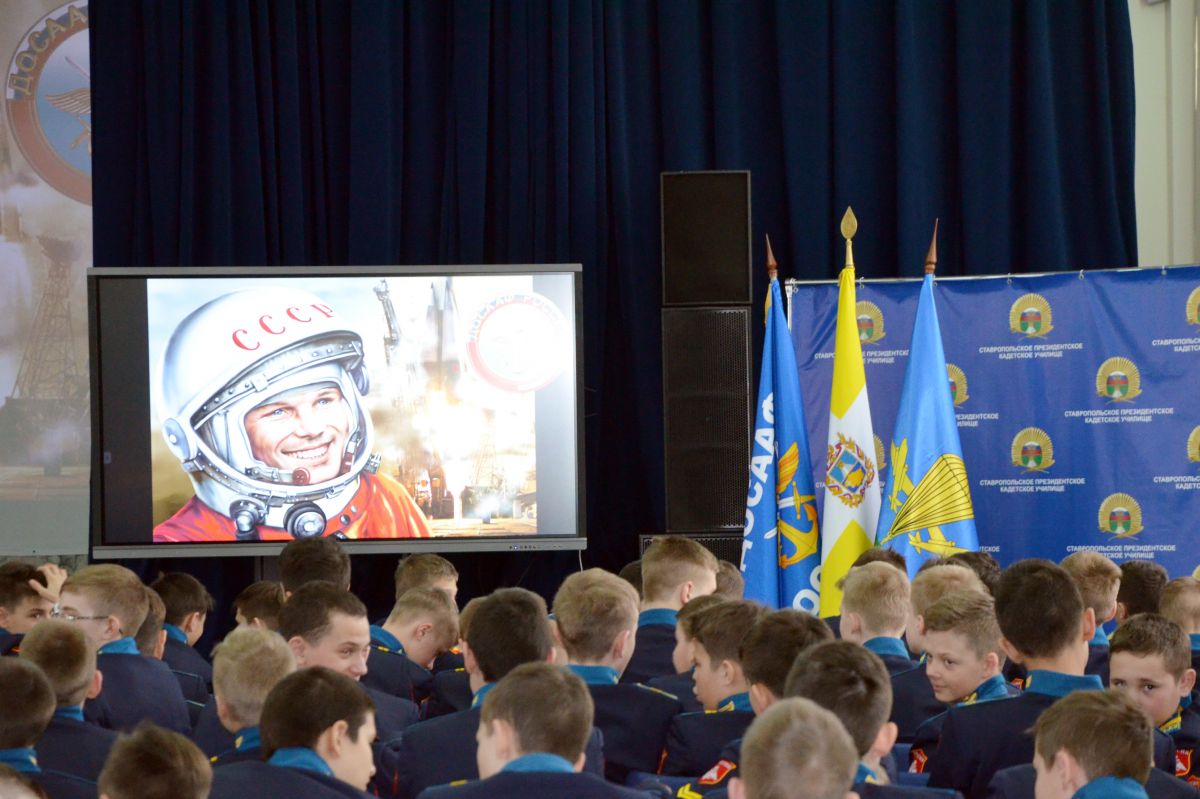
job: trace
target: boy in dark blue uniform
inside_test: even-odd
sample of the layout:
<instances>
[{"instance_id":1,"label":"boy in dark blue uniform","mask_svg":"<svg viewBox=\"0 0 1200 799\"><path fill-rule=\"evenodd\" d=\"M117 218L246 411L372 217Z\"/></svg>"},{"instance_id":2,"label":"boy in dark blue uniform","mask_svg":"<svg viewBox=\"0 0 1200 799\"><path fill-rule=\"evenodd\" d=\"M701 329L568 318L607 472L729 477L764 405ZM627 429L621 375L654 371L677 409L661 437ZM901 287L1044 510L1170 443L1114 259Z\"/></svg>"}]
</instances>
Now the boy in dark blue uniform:
<instances>
[{"instance_id":1,"label":"boy in dark blue uniform","mask_svg":"<svg viewBox=\"0 0 1200 799\"><path fill-rule=\"evenodd\" d=\"M448 593L437 587L416 587L408 590L397 599L387 620L381 625L370 626L372 647L364 683L390 694L421 702L430 695L433 677L431 670L435 659L458 641L458 610Z\"/></svg>"},{"instance_id":2,"label":"boy in dark blue uniform","mask_svg":"<svg viewBox=\"0 0 1200 799\"><path fill-rule=\"evenodd\" d=\"M273 630L278 630L278 617L285 601L284 590L279 582L266 580L253 583L238 594L233 603L236 621L239 627L249 626Z\"/></svg>"},{"instance_id":3,"label":"boy in dark blue uniform","mask_svg":"<svg viewBox=\"0 0 1200 799\"><path fill-rule=\"evenodd\" d=\"M642 557L642 611L639 617L634 655L622 676L624 682L645 683L654 678L676 673L672 661L672 653L676 647L675 632L676 618L680 609L694 597L713 593L716 587L717 559L705 548L693 540L680 536L663 536L655 539Z\"/></svg>"},{"instance_id":4,"label":"boy in dark blue uniform","mask_svg":"<svg viewBox=\"0 0 1200 799\"><path fill-rule=\"evenodd\" d=\"M617 684L634 650L638 612L637 594L626 581L601 569L590 569L567 576L557 592L553 604L555 637L567 653L567 667L587 684L594 707L595 724L602 731L604 739L605 774L611 781L623 783L631 771L656 772L670 723L681 710L679 702L672 697L640 685Z\"/></svg>"},{"instance_id":5,"label":"boy in dark blue uniform","mask_svg":"<svg viewBox=\"0 0 1200 799\"><path fill-rule=\"evenodd\" d=\"M284 678L272 689L263 707L260 726L263 754L267 760L247 760L217 767L214 772L211 799L239 799L250 796L266 799L333 799L337 797L367 797L365 790L375 771L372 741L375 736L374 710L372 701L360 684L342 674L320 666L303 669Z\"/></svg>"},{"instance_id":6,"label":"boy in dark blue uniform","mask_svg":"<svg viewBox=\"0 0 1200 799\"><path fill-rule=\"evenodd\" d=\"M457 646L447 653L435 660L432 686L430 696L424 707L423 718L428 719L469 709L473 698L470 677L462 661L459 666L450 668L448 654L457 653L457 657L461 662L468 627L475 610L485 597L476 597L469 601L460 612L458 621L459 639ZM439 667L439 661L447 661L443 667Z\"/></svg>"},{"instance_id":7,"label":"boy in dark blue uniform","mask_svg":"<svg viewBox=\"0 0 1200 799\"><path fill-rule=\"evenodd\" d=\"M193 647L203 634L207 615L213 609L213 598L204 586L191 575L181 572L162 574L150 587L162 598L165 608L165 622L166 642L162 658L174 672L193 675L203 680L208 691L212 691L212 665Z\"/></svg>"},{"instance_id":8,"label":"boy in dark blue uniform","mask_svg":"<svg viewBox=\"0 0 1200 799\"><path fill-rule=\"evenodd\" d=\"M585 748L593 727L592 698L580 678L563 668L544 663L526 663L515 668L490 690L482 705L477 732L478 781L427 789L420 795L426 799L530 799L634 799L645 795L610 784L592 774L581 773L586 759Z\"/></svg>"},{"instance_id":9,"label":"boy in dark blue uniform","mask_svg":"<svg viewBox=\"0 0 1200 799\"><path fill-rule=\"evenodd\" d=\"M673 667L677 673L654 678L646 683L647 686L672 695L678 699L684 712L700 712L704 708L695 697L693 690L693 657L692 653L693 629L695 617L702 611L725 600L713 593L693 598L677 614L675 633L676 646L672 653Z\"/></svg>"},{"instance_id":10,"label":"boy in dark blue uniform","mask_svg":"<svg viewBox=\"0 0 1200 799\"><path fill-rule=\"evenodd\" d=\"M92 647L98 651L97 668L104 675L101 694L84 705L85 718L108 729L129 730L146 718L168 729L186 733L190 730L190 717L179 683L164 662L141 655L132 636L141 626L148 612L150 591L132 571L114 564L99 564L86 567L70 577L63 585L56 616L78 625Z\"/></svg>"},{"instance_id":11,"label":"boy in dark blue uniform","mask_svg":"<svg viewBox=\"0 0 1200 799\"><path fill-rule=\"evenodd\" d=\"M280 580L285 596L289 597L302 586L315 581L326 581L348 591L350 587L351 571L350 560L338 541L330 537L291 540L280 552L279 565Z\"/></svg>"},{"instance_id":12,"label":"boy in dark blue uniform","mask_svg":"<svg viewBox=\"0 0 1200 799\"><path fill-rule=\"evenodd\" d=\"M102 677L96 670L96 654L89 646L81 630L66 621L49 620L41 623L29 633L22 647L21 658L39 667L46 676L54 691L57 705L49 725L36 745L38 764L44 769L65 773L95 783L117 737L117 733L83 721L83 701L100 693Z\"/></svg>"},{"instance_id":13,"label":"boy in dark blue uniform","mask_svg":"<svg viewBox=\"0 0 1200 799\"><path fill-rule=\"evenodd\" d=\"M1190 576L1173 579L1164 587L1160 600L1160 613L1178 625L1189 638L1192 668L1200 671L1200 580Z\"/></svg>"},{"instance_id":14,"label":"boy in dark blue uniform","mask_svg":"<svg viewBox=\"0 0 1200 799\"><path fill-rule=\"evenodd\" d=\"M463 668L461 654L451 652L454 639L439 646L427 663L424 650L429 648L430 640L419 640L414 630L400 631L399 627L410 626L407 619L402 624L395 619L397 612L408 614L419 609L402 606L401 598L413 589L437 589L448 595L452 607L456 610L458 571L447 559L434 553L419 553L401 559L394 574L396 603L388 622L371 628L373 648L369 674L366 683L386 692L412 699L419 703L424 702L433 692L433 672ZM426 601L429 608L441 621L434 623L434 633L447 633L449 625L444 619L445 614Z\"/></svg>"},{"instance_id":15,"label":"boy in dark blue uniform","mask_svg":"<svg viewBox=\"0 0 1200 799\"><path fill-rule=\"evenodd\" d=\"M694 693L706 710L702 713L684 713L674 718L668 731L665 754L661 770L663 774L692 777L701 775L717 761L724 746L742 735L754 717L740 654L741 645L750 631L766 614L764 606L745 600L723 602L699 613L695 618L693 630Z\"/></svg>"},{"instance_id":16,"label":"boy in dark blue uniform","mask_svg":"<svg viewBox=\"0 0 1200 799\"><path fill-rule=\"evenodd\" d=\"M1093 610L1096 622L1096 631L1089 645L1089 657L1084 674L1096 674L1105 683L1108 679L1109 641L1102 625L1117 617L1117 598L1122 574L1120 569L1113 561L1093 551L1081 551L1069 555L1060 564L1076 583L1085 604Z\"/></svg>"},{"instance_id":17,"label":"boy in dark blue uniform","mask_svg":"<svg viewBox=\"0 0 1200 799\"><path fill-rule=\"evenodd\" d=\"M133 637L138 651L143 657L165 663L163 657L166 641L166 633L164 629L166 612L164 603L156 592L148 589L146 593L147 601L147 616ZM184 697L189 715L190 726L194 729L198 717L210 697L210 692L203 678L196 674L179 672L172 670Z\"/></svg>"},{"instance_id":18,"label":"boy in dark blue uniform","mask_svg":"<svg viewBox=\"0 0 1200 799\"><path fill-rule=\"evenodd\" d=\"M122 736L114 746L110 757L99 779L99 794L108 799L206 799L209 795L213 774L210 764L194 744L179 734L167 731L150 724L145 724L136 729L131 735Z\"/></svg>"},{"instance_id":19,"label":"boy in dark blue uniform","mask_svg":"<svg viewBox=\"0 0 1200 799\"><path fill-rule=\"evenodd\" d=\"M212 757L213 765L225 765L243 760L261 760L261 735L259 727L262 710L267 697L274 686L296 669L295 659L290 649L280 636L270 631L246 627L232 631L214 650L214 685L217 714L222 725L233 737L233 747Z\"/></svg>"},{"instance_id":20,"label":"boy in dark blue uniform","mask_svg":"<svg viewBox=\"0 0 1200 799\"><path fill-rule=\"evenodd\" d=\"M1003 573L995 591L995 607L1006 654L1026 667L1030 674L1022 696L948 709L939 745L927 765L931 786L956 789L969 799L982 799L993 775L1002 768L1029 762L1033 755L1033 741L1027 733L1041 713L1061 697L1077 690L1097 690L1103 687L1098 677L1083 674L1095 625L1092 609L1086 607L1074 582L1062 568L1046 560L1029 559L1011 565Z\"/></svg>"},{"instance_id":21,"label":"boy in dark blue uniform","mask_svg":"<svg viewBox=\"0 0 1200 799\"><path fill-rule=\"evenodd\" d=\"M65 573L56 566L48 564L38 568L22 562L14 561L0 565L0 656L18 654L22 636L31 630L35 624L50 617L54 604L54 599ZM48 588L49 578L54 578L55 585Z\"/></svg>"}]
</instances>

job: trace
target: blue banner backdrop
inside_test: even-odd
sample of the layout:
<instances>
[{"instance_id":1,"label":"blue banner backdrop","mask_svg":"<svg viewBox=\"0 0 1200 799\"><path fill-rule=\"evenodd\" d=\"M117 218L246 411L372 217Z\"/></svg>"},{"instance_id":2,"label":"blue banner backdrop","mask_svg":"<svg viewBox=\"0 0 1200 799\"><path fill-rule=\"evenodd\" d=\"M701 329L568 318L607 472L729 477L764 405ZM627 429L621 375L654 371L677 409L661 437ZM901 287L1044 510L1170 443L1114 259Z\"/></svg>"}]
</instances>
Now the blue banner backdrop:
<instances>
[{"instance_id":1,"label":"blue banner backdrop","mask_svg":"<svg viewBox=\"0 0 1200 799\"><path fill-rule=\"evenodd\" d=\"M1074 551L1091 548L1117 561L1136 558L1160 561L1174 578L1200 569L1200 266L1159 269L1108 270L1020 277L966 278L938 281L935 290L948 371L981 547L1005 564L1028 556L1059 560ZM885 478L921 281L867 281L859 283L857 310L882 484ZM803 391L816 486L822 490L837 299L837 283L789 283L789 313Z\"/></svg>"}]
</instances>

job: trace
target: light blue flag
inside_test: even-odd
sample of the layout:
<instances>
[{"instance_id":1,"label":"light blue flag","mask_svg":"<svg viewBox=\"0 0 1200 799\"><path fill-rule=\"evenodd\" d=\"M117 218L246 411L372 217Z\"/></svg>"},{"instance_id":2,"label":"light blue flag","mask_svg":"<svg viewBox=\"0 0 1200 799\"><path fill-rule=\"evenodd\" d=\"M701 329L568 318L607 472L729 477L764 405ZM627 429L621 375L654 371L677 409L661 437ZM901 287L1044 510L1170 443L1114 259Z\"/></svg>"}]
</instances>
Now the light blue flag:
<instances>
[{"instance_id":1,"label":"light blue flag","mask_svg":"<svg viewBox=\"0 0 1200 799\"><path fill-rule=\"evenodd\" d=\"M926 273L920 294L891 449L890 464L876 534L876 544L896 550L906 557L910 577L914 576L922 563L932 557L979 549L972 504L962 452L933 292L933 275Z\"/></svg>"},{"instance_id":2,"label":"light blue flag","mask_svg":"<svg viewBox=\"0 0 1200 799\"><path fill-rule=\"evenodd\" d=\"M819 604L819 574L820 548L817 510L798 370L786 322L778 279L771 281L751 463L741 567L745 580L745 596L774 608L794 608L816 614Z\"/></svg>"}]
</instances>

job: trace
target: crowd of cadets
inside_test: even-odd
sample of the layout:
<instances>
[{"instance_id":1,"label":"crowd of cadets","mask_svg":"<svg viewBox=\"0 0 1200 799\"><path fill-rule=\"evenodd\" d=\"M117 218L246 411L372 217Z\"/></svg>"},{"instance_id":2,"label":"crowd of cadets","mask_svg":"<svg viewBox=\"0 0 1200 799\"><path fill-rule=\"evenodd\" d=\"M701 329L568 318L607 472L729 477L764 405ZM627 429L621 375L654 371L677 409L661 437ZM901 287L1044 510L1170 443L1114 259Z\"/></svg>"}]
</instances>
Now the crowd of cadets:
<instances>
[{"instance_id":1,"label":"crowd of cadets","mask_svg":"<svg viewBox=\"0 0 1200 799\"><path fill-rule=\"evenodd\" d=\"M664 536L618 576L595 568L568 576L551 603L522 588L502 588L457 610L457 571L439 555L415 555L399 561L394 608L376 625L350 587L350 560L333 539L293 541L280 556L280 581L251 584L233 602L237 627L206 657L195 648L214 604L206 588L186 573L164 574L149 586L121 565L92 565L70 575L55 566L0 565L0 746L0 797L133 799L378 796L399 799L713 797L760 799L918 799L960 795L966 799L1200 799L1200 705L1193 704L1200 649L1200 582L1190 576L1172 580L1153 562L1114 563L1095 552L1077 552L1060 564L1026 559L1002 571L988 554L964 553L924 564L910 584L903 559L895 551L869 550L844 578L841 614L824 620L743 600L741 574L690 539Z\"/></svg>"}]
</instances>

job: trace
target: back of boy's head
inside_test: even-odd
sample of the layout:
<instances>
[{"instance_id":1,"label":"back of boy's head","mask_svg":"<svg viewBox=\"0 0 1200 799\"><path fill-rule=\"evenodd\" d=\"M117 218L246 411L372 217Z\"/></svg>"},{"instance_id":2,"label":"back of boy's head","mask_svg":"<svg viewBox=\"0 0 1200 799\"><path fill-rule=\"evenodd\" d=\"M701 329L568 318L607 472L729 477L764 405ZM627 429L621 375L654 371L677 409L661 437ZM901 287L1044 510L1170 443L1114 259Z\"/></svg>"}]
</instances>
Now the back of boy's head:
<instances>
[{"instance_id":1,"label":"back of boy's head","mask_svg":"<svg viewBox=\"0 0 1200 799\"><path fill-rule=\"evenodd\" d=\"M340 613L354 618L367 617L367 607L352 593L332 583L321 581L314 581L304 585L293 593L280 612L279 623L279 633L286 641L298 636L310 642L315 642L324 636L332 625L332 613Z\"/></svg>"},{"instance_id":2,"label":"back of boy's head","mask_svg":"<svg viewBox=\"0 0 1200 799\"><path fill-rule=\"evenodd\" d=\"M147 612L141 625L133 636L137 647L140 654L146 657L156 657L158 653L158 646L166 618L166 611L165 604L158 593L146 586L145 591L147 603Z\"/></svg>"},{"instance_id":3,"label":"back of boy's head","mask_svg":"<svg viewBox=\"0 0 1200 799\"><path fill-rule=\"evenodd\" d=\"M1186 631L1200 632L1200 580L1190 576L1177 578L1167 583L1162 592L1160 600L1160 611L1162 615L1173 621Z\"/></svg>"},{"instance_id":4,"label":"back of boy's head","mask_svg":"<svg viewBox=\"0 0 1200 799\"><path fill-rule=\"evenodd\" d=\"M744 595L745 581L738 567L729 561L719 560L715 594L724 599L742 599Z\"/></svg>"},{"instance_id":5,"label":"back of boy's head","mask_svg":"<svg viewBox=\"0 0 1200 799\"><path fill-rule=\"evenodd\" d=\"M860 645L848 641L838 640L817 644L804 651L796 660L787 678L785 696L807 698L833 712L849 732L860 758L868 752L891 713L893 694L889 672L880 658Z\"/></svg>"},{"instance_id":6,"label":"back of boy's head","mask_svg":"<svg viewBox=\"0 0 1200 799\"><path fill-rule=\"evenodd\" d=\"M191 575L183 572L163 573L150 587L162 598L166 612L166 623L178 626L192 613L206 615L214 608L214 599L201 582Z\"/></svg>"},{"instance_id":7,"label":"back of boy's head","mask_svg":"<svg viewBox=\"0 0 1200 799\"><path fill-rule=\"evenodd\" d=\"M843 799L853 784L860 758L852 739L836 715L809 699L795 697L777 701L750 725L741 744L741 774L747 799L792 799L801 793L807 799Z\"/></svg>"},{"instance_id":8,"label":"back of boy's head","mask_svg":"<svg viewBox=\"0 0 1200 799\"><path fill-rule=\"evenodd\" d=\"M98 792L112 799L204 799L209 796L212 780L212 770L209 760L195 744L181 734L164 729L144 721L131 734L123 735L114 743L98 779Z\"/></svg>"},{"instance_id":9,"label":"back of boy's head","mask_svg":"<svg viewBox=\"0 0 1200 799\"><path fill-rule=\"evenodd\" d=\"M1179 625L1164 616L1157 614L1143 613L1130 617L1115 630L1109 641L1110 656L1125 652L1138 657L1160 656L1167 672L1178 679L1191 667L1191 653L1190 640Z\"/></svg>"},{"instance_id":10,"label":"back of boy's head","mask_svg":"<svg viewBox=\"0 0 1200 799\"><path fill-rule=\"evenodd\" d=\"M688 581L697 582L704 580L706 575L711 575L714 579L719 567L716 557L699 543L682 536L663 536L654 539L643 555L642 566L643 599L648 602L659 602L669 600L674 590Z\"/></svg>"},{"instance_id":11,"label":"back of boy's head","mask_svg":"<svg viewBox=\"0 0 1200 799\"><path fill-rule=\"evenodd\" d=\"M213 651L213 679L214 693L219 696L233 717L242 727L257 726L267 697L276 684L297 669L292 651L281 636L269 630L254 628L241 628L232 631Z\"/></svg>"},{"instance_id":12,"label":"back of boy's head","mask_svg":"<svg viewBox=\"0 0 1200 799\"><path fill-rule=\"evenodd\" d=\"M620 578L629 582L636 591L639 597L639 602L642 597L643 586L642 585L642 563L640 559L627 564L617 573Z\"/></svg>"},{"instance_id":13,"label":"back of boy's head","mask_svg":"<svg viewBox=\"0 0 1200 799\"><path fill-rule=\"evenodd\" d=\"M398 600L404 593L415 588L428 588L443 580L457 580L459 575L452 563L442 556L432 553L420 553L405 557L399 561L395 574L395 596Z\"/></svg>"},{"instance_id":14,"label":"back of boy's head","mask_svg":"<svg viewBox=\"0 0 1200 799\"><path fill-rule=\"evenodd\" d=\"M748 600L729 600L717 604L697 614L692 621L693 640L702 646L714 665L727 660L740 664L740 649L745 638L756 624L769 613L761 604Z\"/></svg>"},{"instance_id":15,"label":"back of boy's head","mask_svg":"<svg viewBox=\"0 0 1200 799\"><path fill-rule=\"evenodd\" d=\"M74 623L53 619L39 623L23 638L19 657L37 666L48 680L55 695L56 703L60 707L78 706L84 702L92 681L96 666L96 652L89 645L82 631Z\"/></svg>"},{"instance_id":16,"label":"back of boy's head","mask_svg":"<svg viewBox=\"0 0 1200 799\"><path fill-rule=\"evenodd\" d=\"M54 690L47 678L36 665L23 658L0 657L0 682L5 692L4 709L0 716L0 750L30 747L41 737L52 718L57 704Z\"/></svg>"},{"instance_id":17,"label":"back of boy's head","mask_svg":"<svg viewBox=\"0 0 1200 799\"><path fill-rule=\"evenodd\" d=\"M1085 606L1077 586L1065 570L1048 560L1028 559L1013 564L1004 570L996 587L995 600L997 618L1003 637L1019 652L1026 657L1049 657L1057 655L1079 640L1082 629L1082 616Z\"/></svg>"},{"instance_id":18,"label":"back of boy's head","mask_svg":"<svg viewBox=\"0 0 1200 799\"><path fill-rule=\"evenodd\" d=\"M910 602L914 615L923 616L927 608L949 593L968 590L983 591L987 590L984 584L975 572L964 565L944 563L919 572L914 578L911 585Z\"/></svg>"},{"instance_id":19,"label":"back of boy's head","mask_svg":"<svg viewBox=\"0 0 1200 799\"><path fill-rule=\"evenodd\" d=\"M518 740L518 748L521 754L541 752L560 756L572 763L577 762L591 736L594 712L592 697L587 687L579 677L565 668L545 663L525 663L515 668L502 678L486 696L481 709L480 723L490 728L495 721L502 720L512 726Z\"/></svg>"},{"instance_id":20,"label":"back of boy's head","mask_svg":"<svg viewBox=\"0 0 1200 799\"><path fill-rule=\"evenodd\" d=\"M97 564L86 566L67 578L61 592L77 592L87 597L97 613L116 617L123 635L133 637L141 626L148 611L148 599L145 586L135 573L124 567L114 564Z\"/></svg>"},{"instance_id":21,"label":"back of boy's head","mask_svg":"<svg viewBox=\"0 0 1200 799\"><path fill-rule=\"evenodd\" d=\"M628 583L615 575L597 568L571 574L565 579L554 597L553 610L562 645L572 660L599 660L608 654L615 640L620 633L637 629L638 601L636 593Z\"/></svg>"},{"instance_id":22,"label":"back of boy's head","mask_svg":"<svg viewBox=\"0 0 1200 799\"><path fill-rule=\"evenodd\" d=\"M0 764L0 797L7 799L49 799L44 789L28 776L5 764Z\"/></svg>"},{"instance_id":23,"label":"back of boy's head","mask_svg":"<svg viewBox=\"0 0 1200 799\"><path fill-rule=\"evenodd\" d=\"M465 604L459 614L458 625L460 640L466 640L469 626L474 616L475 612L486 597L474 597Z\"/></svg>"},{"instance_id":24,"label":"back of boy's head","mask_svg":"<svg viewBox=\"0 0 1200 799\"><path fill-rule=\"evenodd\" d=\"M907 562L903 554L895 550L884 547L871 547L860 554L851 565L851 569L871 563L878 562L888 563L907 575Z\"/></svg>"},{"instance_id":25,"label":"back of boy's head","mask_svg":"<svg viewBox=\"0 0 1200 799\"><path fill-rule=\"evenodd\" d=\"M963 636L974 654L981 658L992 652L997 654L1002 665L1006 657L1001 646L1001 633L995 611L995 604L992 596L984 591L956 591L946 595L927 608L923 616L925 632L952 632Z\"/></svg>"},{"instance_id":26,"label":"back of boy's head","mask_svg":"<svg viewBox=\"0 0 1200 799\"><path fill-rule=\"evenodd\" d=\"M1120 566L1121 580L1117 600L1125 609L1125 618L1140 613L1158 613L1162 593L1169 577L1164 567L1152 561L1140 560L1124 561Z\"/></svg>"},{"instance_id":27,"label":"back of boy's head","mask_svg":"<svg viewBox=\"0 0 1200 799\"><path fill-rule=\"evenodd\" d=\"M876 631L903 629L908 618L910 607L910 588L907 575L888 563L876 561L850 570L843 579L842 614L854 613L861 616L866 627Z\"/></svg>"},{"instance_id":28,"label":"back of boy's head","mask_svg":"<svg viewBox=\"0 0 1200 799\"><path fill-rule=\"evenodd\" d=\"M1119 690L1075 691L1060 699L1040 715L1033 728L1036 752L1047 766L1051 765L1058 754L1065 751L1075 759L1091 781L1108 776L1133 779L1144 784L1149 774L1154 754L1153 729L1148 717Z\"/></svg>"},{"instance_id":29,"label":"back of boy's head","mask_svg":"<svg viewBox=\"0 0 1200 799\"><path fill-rule=\"evenodd\" d=\"M45 586L47 583L45 575L34 566L20 561L11 561L0 565L0 606L12 612L25 600L41 598L39 594L29 585L29 580L35 580Z\"/></svg>"},{"instance_id":30,"label":"back of boy's head","mask_svg":"<svg viewBox=\"0 0 1200 799\"><path fill-rule=\"evenodd\" d=\"M248 623L258 618L268 629L278 629L280 612L285 604L286 599L282 585L275 581L257 581L241 591L234 600L233 604L236 612L240 613Z\"/></svg>"},{"instance_id":31,"label":"back of boy's head","mask_svg":"<svg viewBox=\"0 0 1200 799\"><path fill-rule=\"evenodd\" d=\"M703 611L727 601L715 594L707 594L692 598L686 603L677 614L676 625L689 640L694 638L694 629L696 620Z\"/></svg>"},{"instance_id":32,"label":"back of boy's head","mask_svg":"<svg viewBox=\"0 0 1200 799\"><path fill-rule=\"evenodd\" d=\"M347 721L349 739L356 741L369 713L374 713L374 703L363 687L355 680L324 667L309 667L292 673L280 680L269 693L263 705L259 724L264 758L269 758L276 750L293 747L313 748L322 732L340 721Z\"/></svg>"},{"instance_id":33,"label":"back of boy's head","mask_svg":"<svg viewBox=\"0 0 1200 799\"><path fill-rule=\"evenodd\" d=\"M285 592L294 592L307 583L315 581L325 581L347 590L350 586L351 570L349 557L337 540L327 537L292 540L280 552L279 569L282 586Z\"/></svg>"},{"instance_id":34,"label":"back of boy's head","mask_svg":"<svg viewBox=\"0 0 1200 799\"><path fill-rule=\"evenodd\" d=\"M459 636L458 609L448 593L441 589L428 586L411 588L397 599L389 616L388 622L399 622L419 618L428 619L432 625L440 648L444 650L454 645Z\"/></svg>"},{"instance_id":35,"label":"back of boy's head","mask_svg":"<svg viewBox=\"0 0 1200 799\"><path fill-rule=\"evenodd\" d=\"M522 588L502 588L480 601L470 621L466 641L485 681L494 682L501 679L516 667L524 663L545 661L553 648L553 641L547 619L548 613L544 600L536 594Z\"/></svg>"},{"instance_id":36,"label":"back of boy's head","mask_svg":"<svg viewBox=\"0 0 1200 799\"><path fill-rule=\"evenodd\" d=\"M794 610L786 609L769 613L755 624L743 639L740 649L740 660L747 685L760 684L768 688L774 697L783 697L789 672L798 655L811 646L834 639L833 633L824 621L810 614Z\"/></svg>"},{"instance_id":37,"label":"back of boy's head","mask_svg":"<svg viewBox=\"0 0 1200 799\"><path fill-rule=\"evenodd\" d=\"M1113 561L1095 551L1085 550L1073 553L1065 558L1060 565L1075 581L1085 605L1093 609L1099 622L1104 621L1112 611L1113 591L1121 580L1122 574L1121 569Z\"/></svg>"},{"instance_id":38,"label":"back of boy's head","mask_svg":"<svg viewBox=\"0 0 1200 799\"><path fill-rule=\"evenodd\" d=\"M1001 568L997 560L989 553L981 551L967 551L955 553L945 560L948 564L965 566L975 572L983 584L986 591L990 594L992 593L1001 573Z\"/></svg>"}]
</instances>

